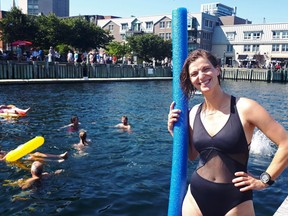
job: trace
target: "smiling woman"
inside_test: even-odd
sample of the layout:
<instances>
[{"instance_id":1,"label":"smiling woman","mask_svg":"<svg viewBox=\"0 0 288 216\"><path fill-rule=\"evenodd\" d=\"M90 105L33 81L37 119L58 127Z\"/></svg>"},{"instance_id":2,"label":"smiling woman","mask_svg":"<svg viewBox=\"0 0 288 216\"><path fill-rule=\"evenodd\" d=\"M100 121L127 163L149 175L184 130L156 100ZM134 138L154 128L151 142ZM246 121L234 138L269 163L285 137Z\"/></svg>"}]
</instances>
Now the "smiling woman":
<instances>
[{"instance_id":1,"label":"smiling woman","mask_svg":"<svg viewBox=\"0 0 288 216\"><path fill-rule=\"evenodd\" d=\"M204 97L204 102L195 106L190 110L189 117L189 139L188 156L190 160L195 160L198 156L200 157L198 166L193 173L182 208L182 215L208 216L232 214L235 215L255 215L253 203L253 191L262 190L274 183L274 182L285 169L288 164L288 134L284 127L274 120L268 112L260 105L256 101L243 97L235 97L226 93L221 87L219 82L220 70L219 61L210 53L204 50L199 49L190 53L185 62L181 74L181 80L182 88L187 97L193 95L196 89L201 91ZM250 146L255 128L260 130L279 147L273 159L268 168L264 169L260 179L249 174L247 169L248 165L249 153ZM168 118L168 130L173 136L173 131L174 123L178 121L181 110L174 108L175 103L171 102Z\"/></svg>"}]
</instances>

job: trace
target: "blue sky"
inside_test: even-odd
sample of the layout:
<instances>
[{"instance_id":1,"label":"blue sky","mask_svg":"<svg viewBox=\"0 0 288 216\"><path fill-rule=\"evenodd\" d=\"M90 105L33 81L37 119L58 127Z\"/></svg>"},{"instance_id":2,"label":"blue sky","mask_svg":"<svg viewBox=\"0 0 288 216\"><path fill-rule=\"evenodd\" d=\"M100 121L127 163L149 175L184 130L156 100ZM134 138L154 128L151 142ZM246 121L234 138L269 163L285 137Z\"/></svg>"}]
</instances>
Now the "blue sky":
<instances>
[{"instance_id":1,"label":"blue sky","mask_svg":"<svg viewBox=\"0 0 288 216\"><path fill-rule=\"evenodd\" d=\"M256 24L263 23L264 17L267 24L268 23L288 23L287 0L230 0L215 1L211 0L141 0L139 1L133 0L70 0L70 16L81 15L113 15L123 17L130 17L131 15L138 16L148 16L169 14L174 10L180 7L184 7L190 12L195 13L200 12L200 4L220 2L231 7L237 7L237 16L251 21ZM10 10L12 4L12 0L0 0L2 10ZM17 6L18 0L15 0Z\"/></svg>"}]
</instances>

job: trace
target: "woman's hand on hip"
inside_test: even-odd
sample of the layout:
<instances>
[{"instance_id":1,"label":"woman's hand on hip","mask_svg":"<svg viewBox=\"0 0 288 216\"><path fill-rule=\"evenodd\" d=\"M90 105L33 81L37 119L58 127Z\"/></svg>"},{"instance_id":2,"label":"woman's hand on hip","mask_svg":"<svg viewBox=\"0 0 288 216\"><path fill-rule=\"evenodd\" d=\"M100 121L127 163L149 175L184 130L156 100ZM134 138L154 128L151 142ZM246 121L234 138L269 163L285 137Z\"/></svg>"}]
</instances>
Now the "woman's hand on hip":
<instances>
[{"instance_id":1,"label":"woman's hand on hip","mask_svg":"<svg viewBox=\"0 0 288 216\"><path fill-rule=\"evenodd\" d=\"M235 173L236 179L235 177L232 181L234 184L234 186L239 187L241 192L247 191L250 190L262 190L266 188L267 186L267 185L263 183L258 179L247 173L243 172L237 172Z\"/></svg>"}]
</instances>

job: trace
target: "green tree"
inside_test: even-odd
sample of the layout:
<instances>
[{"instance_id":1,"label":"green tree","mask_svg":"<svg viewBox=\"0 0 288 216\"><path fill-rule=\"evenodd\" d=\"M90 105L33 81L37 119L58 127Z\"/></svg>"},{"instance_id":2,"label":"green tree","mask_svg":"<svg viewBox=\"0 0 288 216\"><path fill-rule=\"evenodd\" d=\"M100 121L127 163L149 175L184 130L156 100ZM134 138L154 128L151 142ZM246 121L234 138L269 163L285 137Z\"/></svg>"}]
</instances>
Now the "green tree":
<instances>
[{"instance_id":1,"label":"green tree","mask_svg":"<svg viewBox=\"0 0 288 216\"><path fill-rule=\"evenodd\" d=\"M75 18L63 19L63 21L68 27L70 32L68 36L67 34L66 40L67 38L66 43L72 46L72 47L79 48L86 50L90 48L101 48L99 47L105 48L108 43L114 38L109 35L110 34L94 24L87 21L79 17Z\"/></svg>"},{"instance_id":2,"label":"green tree","mask_svg":"<svg viewBox=\"0 0 288 216\"><path fill-rule=\"evenodd\" d=\"M115 41L110 42L107 46L107 53L112 56L115 55L117 58L118 59L131 53L131 49L129 45L127 44Z\"/></svg>"},{"instance_id":3,"label":"green tree","mask_svg":"<svg viewBox=\"0 0 288 216\"><path fill-rule=\"evenodd\" d=\"M153 58L156 60L161 60L165 58L166 57L171 57L172 55L172 45L171 41L165 41L159 36L151 34L143 34L145 35L140 35L134 36L127 38L128 42L128 43L131 48L138 56L139 57L148 62L151 62Z\"/></svg>"},{"instance_id":4,"label":"green tree","mask_svg":"<svg viewBox=\"0 0 288 216\"><path fill-rule=\"evenodd\" d=\"M36 45L43 47L48 47L52 46L54 47L59 44L67 43L66 39L70 33L69 28L64 22L53 14L49 14L48 16L44 16L44 15L36 17L35 20L36 23L38 28L35 34L34 40Z\"/></svg>"},{"instance_id":5,"label":"green tree","mask_svg":"<svg viewBox=\"0 0 288 216\"><path fill-rule=\"evenodd\" d=\"M33 41L34 36L34 32L37 31L37 26L36 26L33 18L23 14L22 11L15 7L13 7L10 12L6 13L5 17L4 18L0 20L1 40L10 43L17 40L24 40Z\"/></svg>"}]
</instances>

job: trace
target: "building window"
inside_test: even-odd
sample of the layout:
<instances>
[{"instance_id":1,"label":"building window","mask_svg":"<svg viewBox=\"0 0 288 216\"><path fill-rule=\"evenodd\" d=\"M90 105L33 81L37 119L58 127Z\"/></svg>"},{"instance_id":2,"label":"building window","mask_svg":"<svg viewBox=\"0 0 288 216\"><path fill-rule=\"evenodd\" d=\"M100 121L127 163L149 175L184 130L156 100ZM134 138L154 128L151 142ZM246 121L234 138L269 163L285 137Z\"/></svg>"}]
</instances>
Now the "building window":
<instances>
[{"instance_id":1,"label":"building window","mask_svg":"<svg viewBox=\"0 0 288 216\"><path fill-rule=\"evenodd\" d=\"M208 40L212 40L212 33L207 33L207 38Z\"/></svg>"},{"instance_id":2,"label":"building window","mask_svg":"<svg viewBox=\"0 0 288 216\"><path fill-rule=\"evenodd\" d=\"M159 36L164 39L165 39L165 33L159 33Z\"/></svg>"},{"instance_id":3,"label":"building window","mask_svg":"<svg viewBox=\"0 0 288 216\"><path fill-rule=\"evenodd\" d=\"M288 52L288 44L282 44L282 52Z\"/></svg>"},{"instance_id":4,"label":"building window","mask_svg":"<svg viewBox=\"0 0 288 216\"><path fill-rule=\"evenodd\" d=\"M226 51L229 52L233 52L233 45L229 44L228 46L227 44Z\"/></svg>"},{"instance_id":5,"label":"building window","mask_svg":"<svg viewBox=\"0 0 288 216\"><path fill-rule=\"evenodd\" d=\"M205 39L206 39L206 34L208 33L204 32L202 34L202 38Z\"/></svg>"},{"instance_id":6,"label":"building window","mask_svg":"<svg viewBox=\"0 0 288 216\"><path fill-rule=\"evenodd\" d=\"M244 40L248 40L252 38L252 36L251 32L244 32Z\"/></svg>"},{"instance_id":7,"label":"building window","mask_svg":"<svg viewBox=\"0 0 288 216\"><path fill-rule=\"evenodd\" d=\"M254 32L253 35L253 40L257 40L261 39L261 33L259 32Z\"/></svg>"},{"instance_id":8,"label":"building window","mask_svg":"<svg viewBox=\"0 0 288 216\"><path fill-rule=\"evenodd\" d=\"M121 30L128 30L128 23L124 23L122 24L121 25Z\"/></svg>"},{"instance_id":9,"label":"building window","mask_svg":"<svg viewBox=\"0 0 288 216\"><path fill-rule=\"evenodd\" d=\"M153 22L146 22L146 29L149 30L153 29Z\"/></svg>"},{"instance_id":10,"label":"building window","mask_svg":"<svg viewBox=\"0 0 288 216\"><path fill-rule=\"evenodd\" d=\"M212 28L213 28L213 22L211 21L209 21L209 27Z\"/></svg>"},{"instance_id":11,"label":"building window","mask_svg":"<svg viewBox=\"0 0 288 216\"><path fill-rule=\"evenodd\" d=\"M259 45L252 45L252 52L259 52Z\"/></svg>"},{"instance_id":12,"label":"building window","mask_svg":"<svg viewBox=\"0 0 288 216\"><path fill-rule=\"evenodd\" d=\"M171 33L166 33L166 40L170 40L171 38Z\"/></svg>"},{"instance_id":13,"label":"building window","mask_svg":"<svg viewBox=\"0 0 288 216\"><path fill-rule=\"evenodd\" d=\"M280 47L279 44L273 44L272 47L272 52L279 52L280 51Z\"/></svg>"},{"instance_id":14,"label":"building window","mask_svg":"<svg viewBox=\"0 0 288 216\"><path fill-rule=\"evenodd\" d=\"M167 28L171 28L172 25L171 21L167 21L166 24L166 26Z\"/></svg>"},{"instance_id":15,"label":"building window","mask_svg":"<svg viewBox=\"0 0 288 216\"><path fill-rule=\"evenodd\" d=\"M251 45L244 45L244 52L250 52L251 50Z\"/></svg>"},{"instance_id":16,"label":"building window","mask_svg":"<svg viewBox=\"0 0 288 216\"><path fill-rule=\"evenodd\" d=\"M261 34L262 36L261 32L244 32L244 40L253 40L251 39L256 40L262 39L261 38Z\"/></svg>"},{"instance_id":17,"label":"building window","mask_svg":"<svg viewBox=\"0 0 288 216\"><path fill-rule=\"evenodd\" d=\"M142 29L141 28L141 24L139 23L134 23L132 29L134 31L141 31Z\"/></svg>"},{"instance_id":18,"label":"building window","mask_svg":"<svg viewBox=\"0 0 288 216\"><path fill-rule=\"evenodd\" d=\"M161 21L163 22L160 22L160 27L161 29L165 28L165 22Z\"/></svg>"},{"instance_id":19,"label":"building window","mask_svg":"<svg viewBox=\"0 0 288 216\"><path fill-rule=\"evenodd\" d=\"M227 39L230 41L235 39L235 32L227 32L226 35Z\"/></svg>"},{"instance_id":20,"label":"building window","mask_svg":"<svg viewBox=\"0 0 288 216\"><path fill-rule=\"evenodd\" d=\"M113 31L113 27L115 26L112 25L108 25L108 27L109 31Z\"/></svg>"},{"instance_id":21,"label":"building window","mask_svg":"<svg viewBox=\"0 0 288 216\"><path fill-rule=\"evenodd\" d=\"M213 26L213 22L209 20L206 20L205 18L204 22L204 26L208 28L212 28Z\"/></svg>"},{"instance_id":22,"label":"building window","mask_svg":"<svg viewBox=\"0 0 288 216\"><path fill-rule=\"evenodd\" d=\"M282 34L282 39L288 39L288 31L283 31Z\"/></svg>"},{"instance_id":23,"label":"building window","mask_svg":"<svg viewBox=\"0 0 288 216\"><path fill-rule=\"evenodd\" d=\"M274 36L272 36L273 38L274 39L279 39L280 37L280 31L273 31L272 35Z\"/></svg>"}]
</instances>

